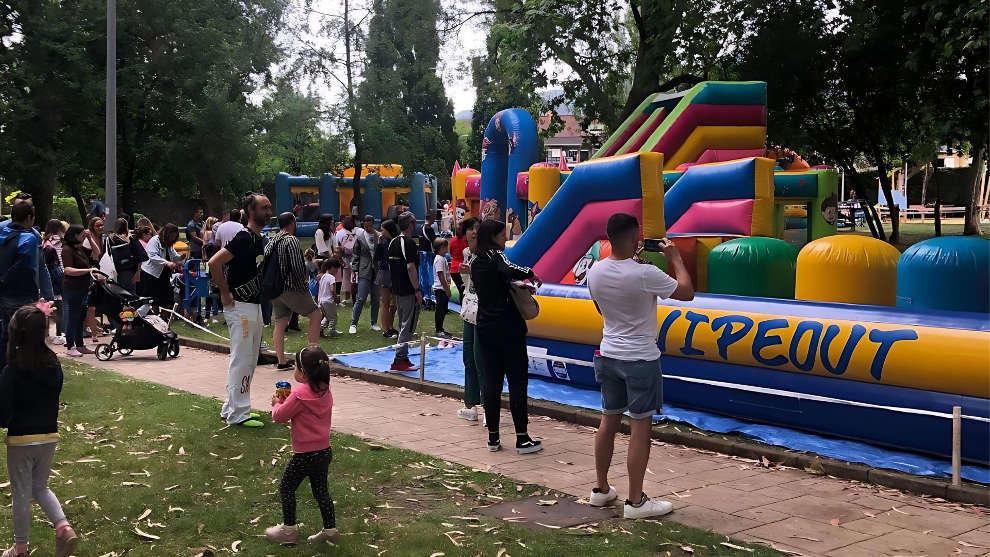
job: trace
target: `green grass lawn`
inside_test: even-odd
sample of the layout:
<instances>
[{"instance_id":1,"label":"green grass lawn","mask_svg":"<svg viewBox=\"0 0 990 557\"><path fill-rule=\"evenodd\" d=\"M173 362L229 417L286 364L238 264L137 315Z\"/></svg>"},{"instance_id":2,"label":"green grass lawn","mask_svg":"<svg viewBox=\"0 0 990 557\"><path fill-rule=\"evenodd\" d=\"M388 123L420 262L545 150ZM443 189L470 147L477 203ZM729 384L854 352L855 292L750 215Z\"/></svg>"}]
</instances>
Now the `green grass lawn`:
<instances>
[{"instance_id":1,"label":"green grass lawn","mask_svg":"<svg viewBox=\"0 0 990 557\"><path fill-rule=\"evenodd\" d=\"M383 337L381 332L371 331L369 321L369 304L366 302L358 327L358 333L353 335L347 333L350 322L352 306L350 304L338 308L338 329L344 333L341 337L334 339L320 339L320 345L330 354L348 353L391 345L395 343L397 339ZM301 316L300 323L301 332L287 331L286 342L286 353L294 352L305 347L307 343L306 334L308 319ZM190 326L184 322L176 320L171 327L181 336L216 342L226 342L214 336ZM449 312L446 317L444 324L446 330L455 336L461 337L463 330L463 322L457 313ZM417 333L426 333L432 335L434 331L434 310L422 310ZM217 322L208 324L209 329L225 337L230 336L222 315L216 318ZM271 347L273 327L264 327L264 339Z\"/></svg>"},{"instance_id":2,"label":"green grass lawn","mask_svg":"<svg viewBox=\"0 0 990 557\"><path fill-rule=\"evenodd\" d=\"M908 247L918 242L934 237L934 222L902 222L899 227L900 233L900 238L896 246L902 252ZM954 219L960 222L943 223L942 228L943 236L961 235L963 230L961 219ZM854 234L870 236L869 228L865 225L857 227L855 231L840 230L838 234ZM885 232L889 235L891 231L891 225L888 221L884 226ZM990 239L990 228L984 227L985 231L982 237Z\"/></svg>"},{"instance_id":3,"label":"green grass lawn","mask_svg":"<svg viewBox=\"0 0 990 557\"><path fill-rule=\"evenodd\" d=\"M316 554L351 555L562 555L567 554L660 555L776 555L771 549L753 545L751 554L723 545L727 537L664 521L605 521L590 528L535 531L474 514L474 507L539 493L547 499L557 495L537 486L516 484L509 478L474 470L409 451L372 444L354 436L334 433L330 484L343 541L337 548L283 548L269 544L263 537L263 528L282 521L276 488L291 451L288 426L277 425L260 430L230 429L217 419L220 402L66 360L60 423L62 435L50 484L82 540L77 553L82 556L137 556L192 555L209 548L213 554L234 553L251 556ZM300 533L312 534L320 525L319 512L305 483L298 492ZM36 555L52 554L51 530L35 505L31 536ZM0 540L9 544L12 539L8 484L0 482Z\"/></svg>"}]
</instances>

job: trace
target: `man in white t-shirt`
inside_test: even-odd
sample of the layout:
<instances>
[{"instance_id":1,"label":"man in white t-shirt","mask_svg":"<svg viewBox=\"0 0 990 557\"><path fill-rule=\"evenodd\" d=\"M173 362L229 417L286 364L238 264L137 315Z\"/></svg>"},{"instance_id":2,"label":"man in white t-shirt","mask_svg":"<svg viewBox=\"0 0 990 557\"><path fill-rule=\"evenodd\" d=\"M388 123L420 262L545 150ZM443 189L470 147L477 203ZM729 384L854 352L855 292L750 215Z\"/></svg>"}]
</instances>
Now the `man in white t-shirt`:
<instances>
[{"instance_id":1,"label":"man in white t-shirt","mask_svg":"<svg viewBox=\"0 0 990 557\"><path fill-rule=\"evenodd\" d=\"M219 225L214 236L214 242L218 248L224 248L229 241L238 233L246 227L240 221L242 212L238 209L232 209L229 213L228 220Z\"/></svg>"},{"instance_id":2,"label":"man in white t-shirt","mask_svg":"<svg viewBox=\"0 0 990 557\"><path fill-rule=\"evenodd\" d=\"M638 262L639 224L633 215L619 213L611 216L607 224L607 234L612 246L612 255L594 264L588 272L587 282L592 299L604 319L603 339L594 360L596 378L601 385L603 414L595 441L596 468L598 485L591 491L590 504L604 507L617 498L616 490L608 484L607 475L614 449L614 438L619 429L622 414L628 410L631 419L631 431L627 459L629 490L624 506L624 518L643 518L663 515L673 510L670 502L649 498L642 489L644 476L649 458L652 417L662 406L660 354L658 346L657 297L689 301L695 296L692 281L676 247L667 239L660 240L660 246L676 279L651 264Z\"/></svg>"}]
</instances>

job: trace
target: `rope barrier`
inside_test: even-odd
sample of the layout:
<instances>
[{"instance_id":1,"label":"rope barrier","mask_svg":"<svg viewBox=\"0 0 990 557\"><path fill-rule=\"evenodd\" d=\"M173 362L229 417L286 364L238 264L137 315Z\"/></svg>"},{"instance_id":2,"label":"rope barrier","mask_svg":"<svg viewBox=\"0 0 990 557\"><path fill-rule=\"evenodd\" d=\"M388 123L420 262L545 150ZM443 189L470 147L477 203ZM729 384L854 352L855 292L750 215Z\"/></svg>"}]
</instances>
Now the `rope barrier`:
<instances>
[{"instance_id":1,"label":"rope barrier","mask_svg":"<svg viewBox=\"0 0 990 557\"><path fill-rule=\"evenodd\" d=\"M226 341L230 343L230 339L214 332L188 319L180 313L168 308L160 307L159 310L167 312L189 324L190 326L210 334Z\"/></svg>"}]
</instances>

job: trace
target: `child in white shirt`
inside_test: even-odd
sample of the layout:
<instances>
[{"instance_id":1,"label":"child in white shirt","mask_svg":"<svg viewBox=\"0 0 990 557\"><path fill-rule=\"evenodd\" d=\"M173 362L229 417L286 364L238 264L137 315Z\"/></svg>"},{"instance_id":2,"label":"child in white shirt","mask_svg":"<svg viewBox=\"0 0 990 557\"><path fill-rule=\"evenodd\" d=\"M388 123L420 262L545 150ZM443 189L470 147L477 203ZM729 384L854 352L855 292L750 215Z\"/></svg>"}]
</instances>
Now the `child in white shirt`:
<instances>
[{"instance_id":1,"label":"child in white shirt","mask_svg":"<svg viewBox=\"0 0 990 557\"><path fill-rule=\"evenodd\" d=\"M342 262L336 258L331 258L322 261L320 271L317 301L324 315L323 324L324 335L333 338L343 334L336 329L337 321L337 309L340 298L335 289L336 277L340 273Z\"/></svg>"},{"instance_id":2,"label":"child in white shirt","mask_svg":"<svg viewBox=\"0 0 990 557\"><path fill-rule=\"evenodd\" d=\"M444 319L448 310L448 305L450 297L450 284L451 280L448 261L446 257L448 250L448 240L444 238L436 238L433 243L433 250L435 254L433 265L433 290L436 301L435 326L435 336L443 338L451 337L443 328Z\"/></svg>"}]
</instances>

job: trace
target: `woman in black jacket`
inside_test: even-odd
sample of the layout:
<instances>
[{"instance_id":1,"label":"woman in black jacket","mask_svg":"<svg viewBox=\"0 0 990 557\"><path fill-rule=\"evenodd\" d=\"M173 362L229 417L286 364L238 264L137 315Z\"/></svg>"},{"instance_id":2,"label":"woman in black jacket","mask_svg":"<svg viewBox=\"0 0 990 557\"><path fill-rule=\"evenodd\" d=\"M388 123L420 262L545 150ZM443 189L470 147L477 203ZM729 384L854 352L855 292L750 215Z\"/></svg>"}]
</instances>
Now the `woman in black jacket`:
<instances>
[{"instance_id":1,"label":"woman in black jacket","mask_svg":"<svg viewBox=\"0 0 990 557\"><path fill-rule=\"evenodd\" d=\"M510 398L510 410L516 430L516 447L519 454L533 453L542 450L542 442L532 440L528 434L527 390L528 386L528 360L526 340L527 327L510 294L510 281L528 279L539 282L532 269L512 264L504 254L506 238L505 224L494 219L481 222L477 240L478 255L471 266L471 280L478 297L478 309L476 330L485 372L485 413L489 435L488 448L492 452L500 450L499 423L503 380L507 378Z\"/></svg>"}]
</instances>

